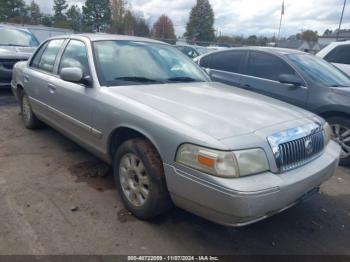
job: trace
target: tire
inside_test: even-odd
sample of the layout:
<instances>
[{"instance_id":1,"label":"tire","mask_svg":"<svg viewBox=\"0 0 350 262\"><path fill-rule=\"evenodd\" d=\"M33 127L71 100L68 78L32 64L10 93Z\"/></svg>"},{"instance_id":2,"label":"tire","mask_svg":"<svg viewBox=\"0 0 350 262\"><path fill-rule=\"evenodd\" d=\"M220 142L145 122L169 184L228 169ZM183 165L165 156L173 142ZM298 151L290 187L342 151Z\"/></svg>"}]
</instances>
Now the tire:
<instances>
[{"instance_id":1,"label":"tire","mask_svg":"<svg viewBox=\"0 0 350 262\"><path fill-rule=\"evenodd\" d=\"M172 204L166 184L162 161L157 151L151 143L144 139L137 138L126 141L118 149L114 157L114 176L117 188L124 204L127 210L137 217L145 220L153 218L167 211L171 208Z\"/></svg>"},{"instance_id":2,"label":"tire","mask_svg":"<svg viewBox=\"0 0 350 262\"><path fill-rule=\"evenodd\" d=\"M42 122L38 119L37 118L33 112L31 107L30 102L28 95L24 92L23 92L21 96L21 110L22 120L26 128L31 129L36 129L42 126Z\"/></svg>"},{"instance_id":3,"label":"tire","mask_svg":"<svg viewBox=\"0 0 350 262\"><path fill-rule=\"evenodd\" d=\"M335 117L331 117L327 118L328 123L329 123L332 128L333 134L333 139L342 146L342 152L340 161L340 165L346 166L350 166L350 119L344 117L336 116Z\"/></svg>"}]
</instances>

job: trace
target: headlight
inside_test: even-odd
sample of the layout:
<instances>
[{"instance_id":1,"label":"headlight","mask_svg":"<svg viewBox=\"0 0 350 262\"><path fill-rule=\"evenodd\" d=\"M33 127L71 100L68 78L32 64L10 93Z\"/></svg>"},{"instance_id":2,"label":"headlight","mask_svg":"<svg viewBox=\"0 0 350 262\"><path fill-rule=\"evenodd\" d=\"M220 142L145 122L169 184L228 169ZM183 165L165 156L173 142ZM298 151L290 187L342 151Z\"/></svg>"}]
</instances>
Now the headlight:
<instances>
[{"instance_id":1,"label":"headlight","mask_svg":"<svg viewBox=\"0 0 350 262\"><path fill-rule=\"evenodd\" d=\"M332 138L333 136L333 132L331 126L327 123L329 122L325 122L324 126L323 127L325 134L325 145L327 145Z\"/></svg>"},{"instance_id":2,"label":"headlight","mask_svg":"<svg viewBox=\"0 0 350 262\"><path fill-rule=\"evenodd\" d=\"M254 149L231 152L215 150L189 144L183 144L178 150L176 158L177 162L200 171L216 176L231 178L255 174L267 171L269 167L266 155L262 149Z\"/></svg>"}]
</instances>

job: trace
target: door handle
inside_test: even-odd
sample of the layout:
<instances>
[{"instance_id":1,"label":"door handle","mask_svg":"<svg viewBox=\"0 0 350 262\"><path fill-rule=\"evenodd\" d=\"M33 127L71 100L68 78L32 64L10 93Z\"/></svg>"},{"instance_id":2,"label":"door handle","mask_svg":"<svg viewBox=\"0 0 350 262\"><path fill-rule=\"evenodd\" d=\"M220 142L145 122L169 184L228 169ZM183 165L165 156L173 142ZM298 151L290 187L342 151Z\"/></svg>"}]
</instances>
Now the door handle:
<instances>
[{"instance_id":1,"label":"door handle","mask_svg":"<svg viewBox=\"0 0 350 262\"><path fill-rule=\"evenodd\" d=\"M249 90L253 90L253 87L251 85L247 84L243 85L244 88Z\"/></svg>"},{"instance_id":2,"label":"door handle","mask_svg":"<svg viewBox=\"0 0 350 262\"><path fill-rule=\"evenodd\" d=\"M24 76L24 81L25 83L29 82L29 76L27 75Z\"/></svg>"},{"instance_id":3,"label":"door handle","mask_svg":"<svg viewBox=\"0 0 350 262\"><path fill-rule=\"evenodd\" d=\"M51 93L55 93L56 88L57 87L52 84L48 84L49 92Z\"/></svg>"}]
</instances>

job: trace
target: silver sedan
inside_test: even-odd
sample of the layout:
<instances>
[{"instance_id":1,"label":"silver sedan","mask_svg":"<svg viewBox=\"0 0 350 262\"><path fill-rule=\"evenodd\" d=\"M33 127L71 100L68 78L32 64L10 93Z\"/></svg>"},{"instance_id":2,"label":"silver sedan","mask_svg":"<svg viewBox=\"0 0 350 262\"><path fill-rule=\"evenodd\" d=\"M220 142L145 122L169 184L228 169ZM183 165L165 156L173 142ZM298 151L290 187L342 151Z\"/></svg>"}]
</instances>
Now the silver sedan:
<instances>
[{"instance_id":1,"label":"silver sedan","mask_svg":"<svg viewBox=\"0 0 350 262\"><path fill-rule=\"evenodd\" d=\"M127 209L140 219L149 219L168 210L173 204L205 218L226 225L241 226L255 222L282 211L315 193L321 184L333 174L339 162L340 147L330 139L330 128L323 119L304 110L270 98L210 81L206 73L184 55L169 45L148 39L124 36L100 35L74 35L49 39L40 46L29 61L15 64L11 89L20 102L24 125L32 129L39 127L43 122L55 128L108 163L112 164L117 187Z\"/></svg>"}]
</instances>

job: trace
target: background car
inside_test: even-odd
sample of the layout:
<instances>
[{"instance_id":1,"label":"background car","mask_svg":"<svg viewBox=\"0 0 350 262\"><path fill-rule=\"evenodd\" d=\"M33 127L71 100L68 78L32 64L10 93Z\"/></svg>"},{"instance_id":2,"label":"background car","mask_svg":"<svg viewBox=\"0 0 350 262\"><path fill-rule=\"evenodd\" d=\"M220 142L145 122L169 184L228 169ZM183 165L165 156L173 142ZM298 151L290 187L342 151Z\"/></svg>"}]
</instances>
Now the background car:
<instances>
[{"instance_id":1,"label":"background car","mask_svg":"<svg viewBox=\"0 0 350 262\"><path fill-rule=\"evenodd\" d=\"M207 53L211 51L210 50L204 47L199 46L183 45L175 45L174 47L176 48L186 55L192 59L193 59L199 56Z\"/></svg>"},{"instance_id":2,"label":"background car","mask_svg":"<svg viewBox=\"0 0 350 262\"><path fill-rule=\"evenodd\" d=\"M350 76L350 40L346 41L338 42L334 42L330 44L319 52L317 55L318 56L333 64L344 72Z\"/></svg>"},{"instance_id":3,"label":"background car","mask_svg":"<svg viewBox=\"0 0 350 262\"><path fill-rule=\"evenodd\" d=\"M350 165L350 77L345 74L329 63L322 59L306 53L289 49L248 47L246 48L234 48L224 51L220 51L212 53L199 57L195 60L201 67L206 68L213 80L221 82L273 97L309 110L325 118L332 125L334 138L342 147L341 164Z\"/></svg>"},{"instance_id":4,"label":"background car","mask_svg":"<svg viewBox=\"0 0 350 262\"><path fill-rule=\"evenodd\" d=\"M18 62L27 60L32 54L35 50L39 43L35 36L27 29L10 26L0 26L0 87L10 87L13 66Z\"/></svg>"}]
</instances>

